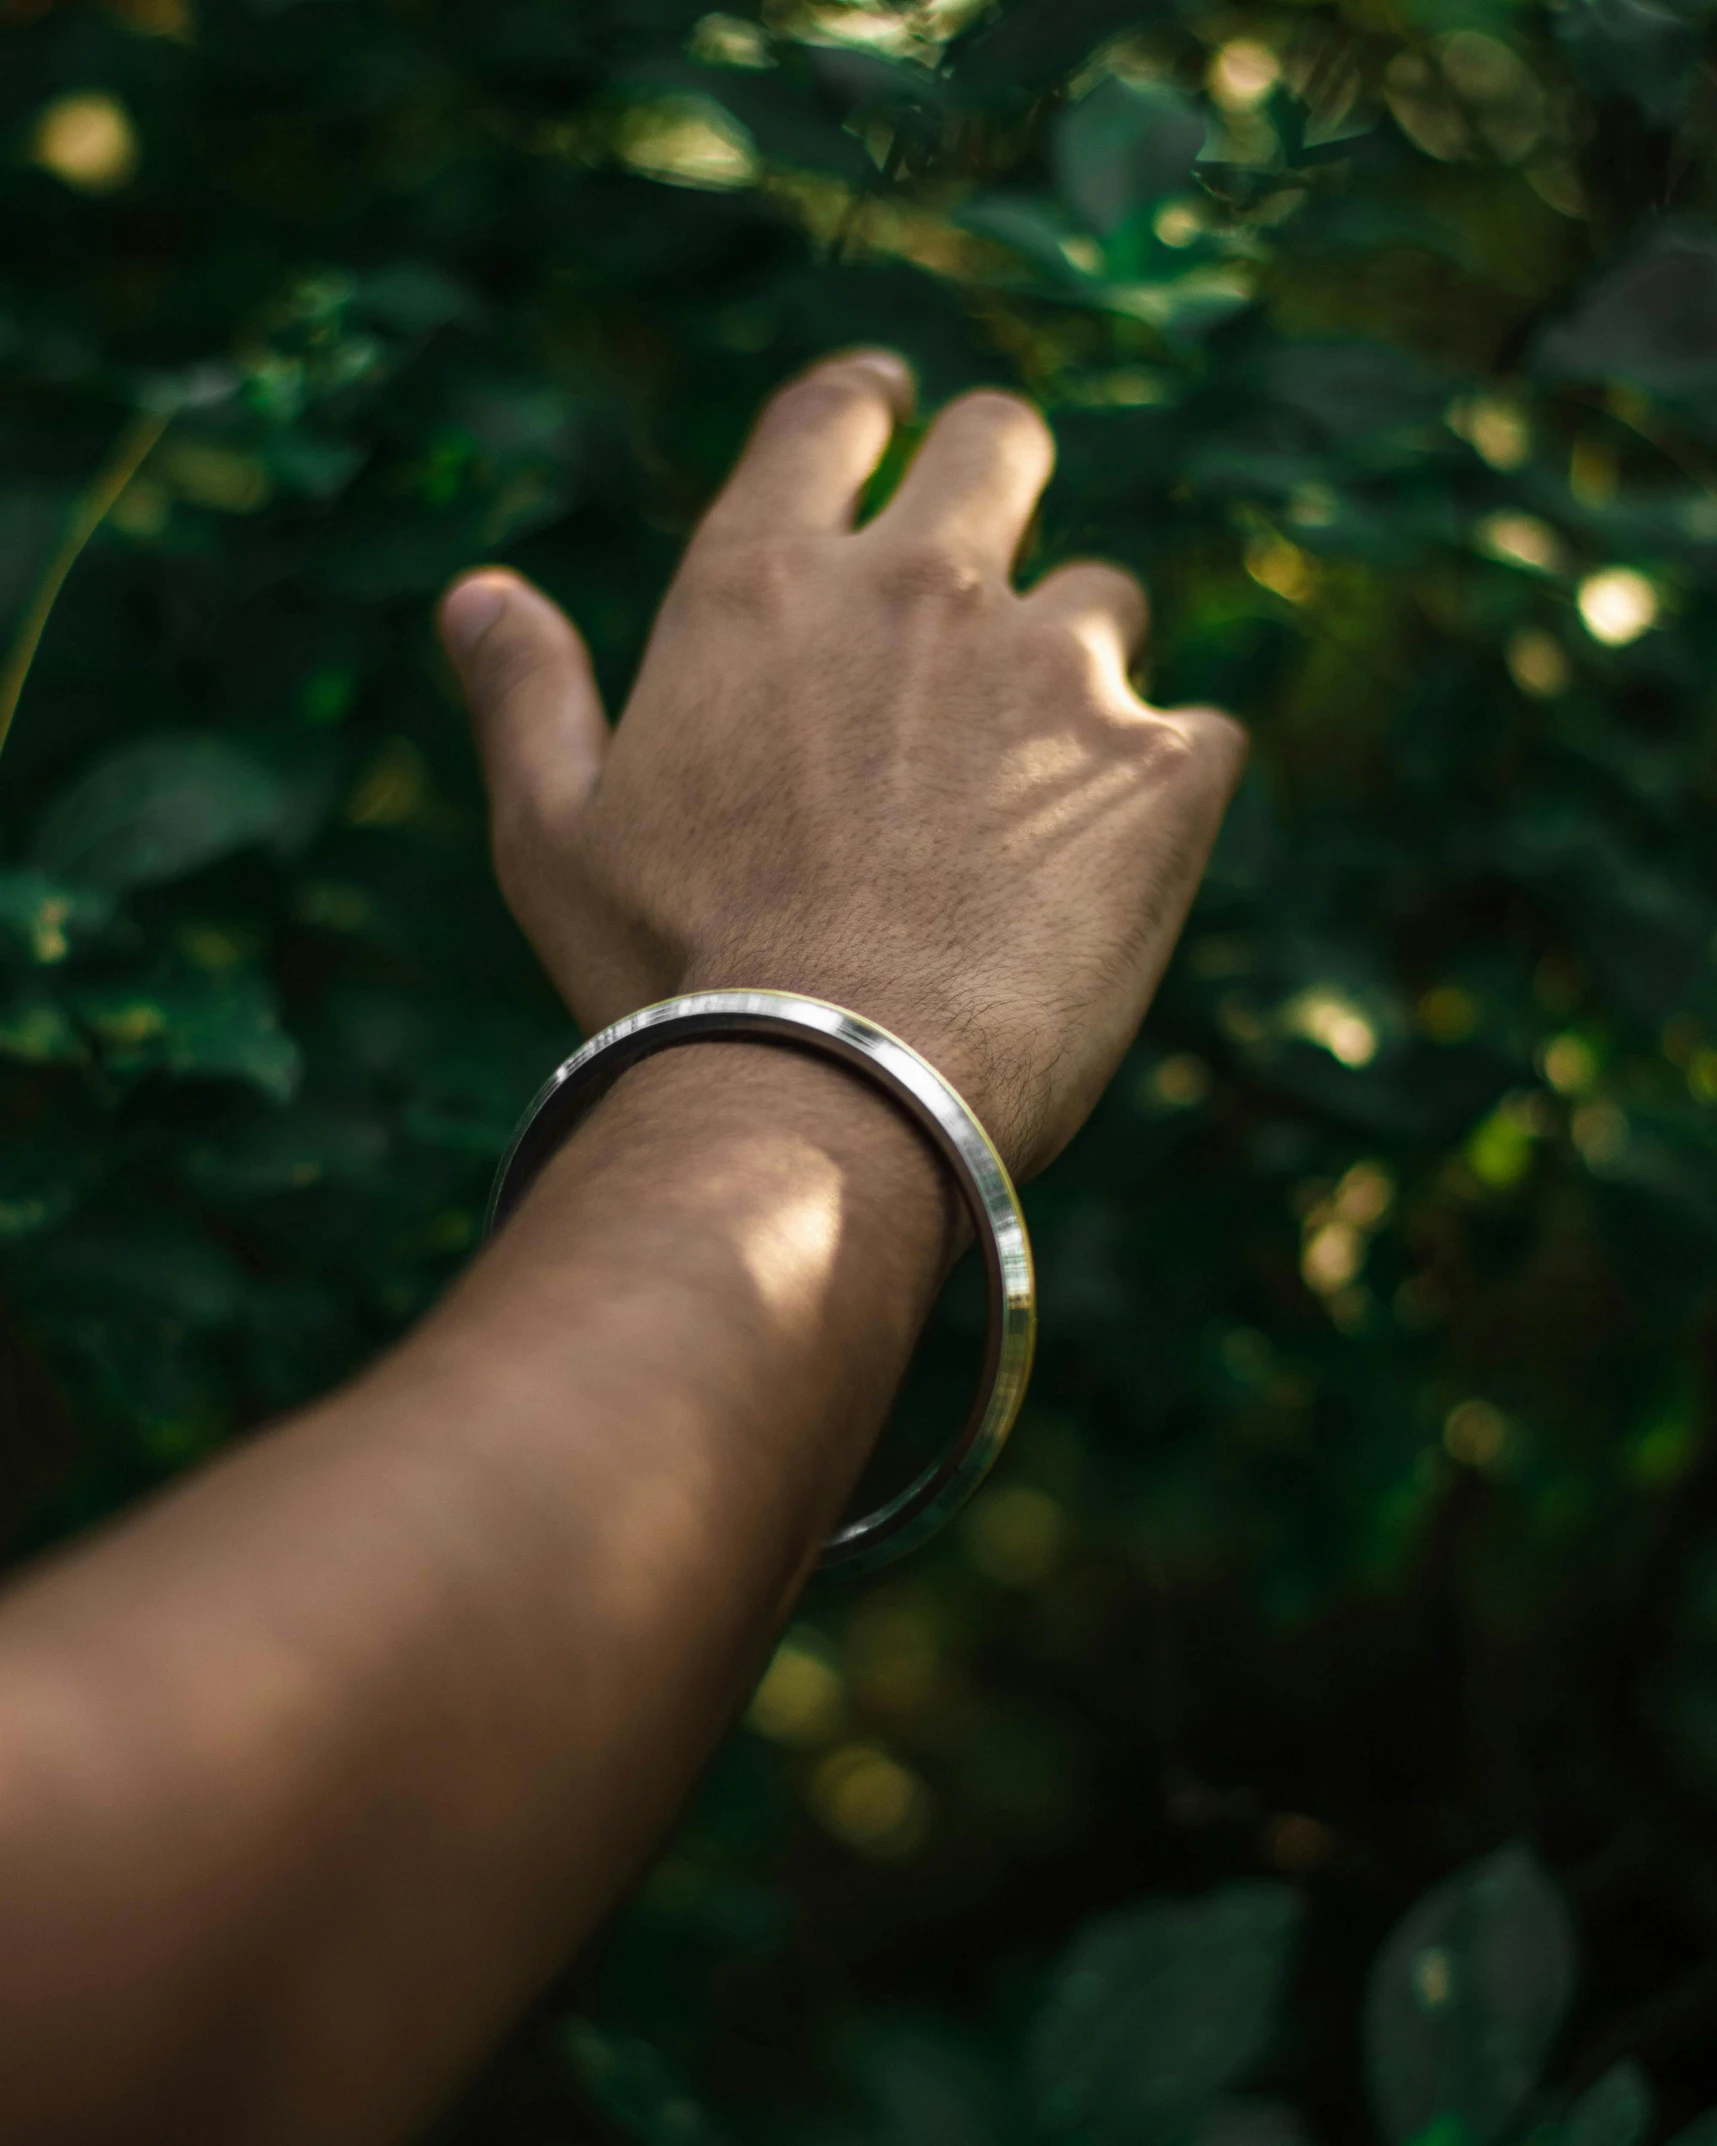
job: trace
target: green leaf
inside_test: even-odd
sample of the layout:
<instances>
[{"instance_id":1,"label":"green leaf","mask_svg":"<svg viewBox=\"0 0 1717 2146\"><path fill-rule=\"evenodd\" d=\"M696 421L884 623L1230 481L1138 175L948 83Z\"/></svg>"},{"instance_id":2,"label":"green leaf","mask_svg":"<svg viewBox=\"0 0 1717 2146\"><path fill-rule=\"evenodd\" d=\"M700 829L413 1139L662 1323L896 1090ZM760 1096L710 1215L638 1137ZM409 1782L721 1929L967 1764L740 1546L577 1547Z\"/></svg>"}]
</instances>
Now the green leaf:
<instances>
[{"instance_id":1,"label":"green leaf","mask_svg":"<svg viewBox=\"0 0 1717 2146\"><path fill-rule=\"evenodd\" d=\"M73 937L99 928L112 915L112 903L100 890L70 885L40 870L28 868L0 873L0 926L37 964L53 965L67 956Z\"/></svg>"},{"instance_id":2,"label":"green leaf","mask_svg":"<svg viewBox=\"0 0 1717 2146\"><path fill-rule=\"evenodd\" d=\"M561 2047L592 2098L625 2138L644 2146L719 2146L720 2134L697 2103L673 2066L650 2044L638 2038L614 2034L585 2019L574 2019L561 2031Z\"/></svg>"},{"instance_id":3,"label":"green leaf","mask_svg":"<svg viewBox=\"0 0 1717 2146\"><path fill-rule=\"evenodd\" d=\"M271 476L287 490L316 500L331 500L351 483L367 460L366 449L352 442L321 436L302 428L281 435L269 445L267 458Z\"/></svg>"},{"instance_id":4,"label":"green leaf","mask_svg":"<svg viewBox=\"0 0 1717 2146\"><path fill-rule=\"evenodd\" d=\"M811 84L795 79L785 70L756 73L688 64L652 71L652 78L685 83L731 114L743 126L766 161L793 169L828 172L855 182L869 181L875 170L859 141L825 108Z\"/></svg>"},{"instance_id":5,"label":"green leaf","mask_svg":"<svg viewBox=\"0 0 1717 2146\"><path fill-rule=\"evenodd\" d=\"M389 329L409 335L425 334L455 322L468 322L480 316L481 308L472 291L431 259L396 261L359 279L355 297L356 307Z\"/></svg>"},{"instance_id":6,"label":"green leaf","mask_svg":"<svg viewBox=\"0 0 1717 2146\"><path fill-rule=\"evenodd\" d=\"M1261 368L1263 389L1274 403L1311 424L1333 447L1425 426L1439 419L1453 383L1441 371L1412 354L1380 342L1350 341L1283 342L1275 347Z\"/></svg>"},{"instance_id":7,"label":"green leaf","mask_svg":"<svg viewBox=\"0 0 1717 2146\"><path fill-rule=\"evenodd\" d=\"M8 617L22 608L62 534L71 503L71 491L28 486L17 472L10 470L4 496L0 496L0 617Z\"/></svg>"},{"instance_id":8,"label":"green leaf","mask_svg":"<svg viewBox=\"0 0 1717 2146\"><path fill-rule=\"evenodd\" d=\"M1127 1912L1097 1919L1082 1931L1055 1969L1028 2044L1028 2068L1040 2121L1050 2133L1130 2146L1181 2140L1206 2108L1260 2063L1272 2038L1299 1914L1296 1896L1284 1885L1259 1882L1233 1885L1192 1902L1153 1900Z\"/></svg>"},{"instance_id":9,"label":"green leaf","mask_svg":"<svg viewBox=\"0 0 1717 2146\"><path fill-rule=\"evenodd\" d=\"M271 986L258 975L239 976L171 978L159 983L93 986L77 993L72 1003L95 1037L104 1064L113 1071L135 1073L159 1069L183 1076L228 1077L247 1081L278 1102L291 1099L303 1070L300 1048L280 1027L277 999Z\"/></svg>"},{"instance_id":10,"label":"green leaf","mask_svg":"<svg viewBox=\"0 0 1717 2146\"><path fill-rule=\"evenodd\" d=\"M59 796L40 824L32 853L38 866L90 887L116 892L180 878L246 846L280 837L293 823L295 799L283 780L262 762L216 734L184 733L158 736L114 752Z\"/></svg>"},{"instance_id":11,"label":"green leaf","mask_svg":"<svg viewBox=\"0 0 1717 2146\"><path fill-rule=\"evenodd\" d=\"M1664 0L1570 0L1551 18L1555 36L1579 78L1597 95L1627 95L1653 125L1667 128L1682 117L1702 51L1701 19L1711 11L1706 4L1664 4Z\"/></svg>"},{"instance_id":12,"label":"green leaf","mask_svg":"<svg viewBox=\"0 0 1717 2146\"><path fill-rule=\"evenodd\" d=\"M889 59L875 53L837 46L812 49L808 57L814 76L855 113L884 112L898 123L935 110L943 100L940 77L916 61Z\"/></svg>"},{"instance_id":13,"label":"green leaf","mask_svg":"<svg viewBox=\"0 0 1717 2146\"><path fill-rule=\"evenodd\" d=\"M0 1243L10 1244L60 1222L78 1202L81 1181L88 1175L88 1158L61 1141L13 1141L0 1150Z\"/></svg>"},{"instance_id":14,"label":"green leaf","mask_svg":"<svg viewBox=\"0 0 1717 2146\"><path fill-rule=\"evenodd\" d=\"M28 992L0 1010L0 1056L28 1064L79 1063L88 1057L88 1049L63 1004L38 992Z\"/></svg>"},{"instance_id":15,"label":"green leaf","mask_svg":"<svg viewBox=\"0 0 1717 2146\"><path fill-rule=\"evenodd\" d=\"M1196 2134L1196 2146L1307 2146L1307 2131L1297 2112L1285 2103L1249 2097L1224 2097L1213 2103L1202 2119Z\"/></svg>"},{"instance_id":16,"label":"green leaf","mask_svg":"<svg viewBox=\"0 0 1717 2146\"><path fill-rule=\"evenodd\" d=\"M1670 398L1697 395L1717 385L1717 238L1692 225L1672 225L1656 233L1642 249L1600 277L1564 321L1547 331L1536 350L1536 368L1551 378L1601 384L1620 383Z\"/></svg>"},{"instance_id":17,"label":"green leaf","mask_svg":"<svg viewBox=\"0 0 1717 2146\"><path fill-rule=\"evenodd\" d=\"M1206 119L1186 100L1170 89L1107 77L1059 119L1052 140L1053 166L1059 191L1095 231L1107 237L1126 220L1183 185L1205 139Z\"/></svg>"},{"instance_id":18,"label":"green leaf","mask_svg":"<svg viewBox=\"0 0 1717 2146\"><path fill-rule=\"evenodd\" d=\"M980 197L964 207L958 220L966 228L1004 244L1024 256L1056 281L1071 286L1088 285L1101 273L1102 259L1093 241L1076 230L1058 204L1043 197L995 194Z\"/></svg>"},{"instance_id":19,"label":"green leaf","mask_svg":"<svg viewBox=\"0 0 1717 2146\"><path fill-rule=\"evenodd\" d=\"M217 1328L230 1324L242 1311L246 1284L230 1253L176 1219L121 1212L80 1214L32 1254L46 1283L85 1308L85 1315L101 1322L171 1322L195 1328Z\"/></svg>"},{"instance_id":20,"label":"green leaf","mask_svg":"<svg viewBox=\"0 0 1717 2146\"><path fill-rule=\"evenodd\" d=\"M1006 94L1009 101L1022 101L1073 71L1096 46L1110 37L1174 13L1167 0L1023 0L1018 4L984 20L951 50L954 79L957 88Z\"/></svg>"},{"instance_id":21,"label":"green leaf","mask_svg":"<svg viewBox=\"0 0 1717 2146\"><path fill-rule=\"evenodd\" d=\"M1679 1758L1706 1792L1717 1787L1717 1547L1707 1543L1694 1553L1683 1576L1675 1646L1656 1664L1647 1684L1647 1702L1652 1718Z\"/></svg>"},{"instance_id":22,"label":"green leaf","mask_svg":"<svg viewBox=\"0 0 1717 2146\"><path fill-rule=\"evenodd\" d=\"M385 1194L390 1146L387 1123L374 1114L306 1104L290 1109L247 1099L243 1106L209 1130L186 1141L181 1168L186 1181L212 1200L231 1205L331 1183L348 1183L376 1195Z\"/></svg>"},{"instance_id":23,"label":"green leaf","mask_svg":"<svg viewBox=\"0 0 1717 2146\"><path fill-rule=\"evenodd\" d=\"M1153 280L1122 279L1106 275L1103 251L1093 237L1072 227L1060 205L1042 196L996 194L980 197L961 210L958 221L967 228L994 239L1027 258L1042 274L1035 295L1101 309L1142 321L1177 343L1193 339L1253 301L1252 282L1245 264L1231 261L1200 262L1175 274Z\"/></svg>"},{"instance_id":24,"label":"green leaf","mask_svg":"<svg viewBox=\"0 0 1717 2146\"><path fill-rule=\"evenodd\" d=\"M998 2146L1016 2132L1010 2119L1011 2079L945 2025L928 2020L888 2024L858 2038L848 2065L875 2119L874 2146Z\"/></svg>"},{"instance_id":25,"label":"green leaf","mask_svg":"<svg viewBox=\"0 0 1717 2146\"><path fill-rule=\"evenodd\" d=\"M1653 2097L1648 2079L1637 2064L1625 2060L1611 2068L1575 2102L1567 2117L1559 2146L1639 2146L1650 2128L1653 2115Z\"/></svg>"},{"instance_id":26,"label":"green leaf","mask_svg":"<svg viewBox=\"0 0 1717 2146\"><path fill-rule=\"evenodd\" d=\"M1570 2001L1576 1973L1576 1941L1572 1921L1560 1892L1527 1848L1512 1845L1461 1872L1425 1896L1398 1924L1371 1970L1365 2004L1365 2043L1370 2089L1380 2129L1391 2146L1402 2146L1440 2118L1456 2117L1479 2146L1498 2137L1531 2090Z\"/></svg>"}]
</instances>

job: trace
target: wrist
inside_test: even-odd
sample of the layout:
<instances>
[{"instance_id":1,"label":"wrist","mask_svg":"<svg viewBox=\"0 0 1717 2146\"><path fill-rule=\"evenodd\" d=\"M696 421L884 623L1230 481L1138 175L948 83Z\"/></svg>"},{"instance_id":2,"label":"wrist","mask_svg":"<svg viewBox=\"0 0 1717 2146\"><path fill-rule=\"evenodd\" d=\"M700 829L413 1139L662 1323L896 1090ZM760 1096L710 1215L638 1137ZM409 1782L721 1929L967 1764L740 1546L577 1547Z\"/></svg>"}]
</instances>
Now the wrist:
<instances>
[{"instance_id":1,"label":"wrist","mask_svg":"<svg viewBox=\"0 0 1717 2146\"><path fill-rule=\"evenodd\" d=\"M724 1180L724 1159L743 1158L746 1169L773 1171L777 1157L797 1157L805 1174L838 1184L843 1233L860 1239L873 1232L886 1241L890 1259L916 1268L925 1247L937 1279L969 1236L969 1222L951 1172L926 1136L881 1086L837 1060L791 1042L734 1036L678 1043L630 1066L567 1142L557 1162L570 1169L595 1170L606 1160L648 1154L654 1174L675 1177L691 1200L697 1187Z\"/></svg>"},{"instance_id":2,"label":"wrist","mask_svg":"<svg viewBox=\"0 0 1717 2146\"><path fill-rule=\"evenodd\" d=\"M1005 1168L968 1107L919 1054L863 1016L806 995L752 988L685 994L652 1004L608 1027L558 1069L523 1122L497 1183L491 1211L496 1228L510 1220L551 1157L626 1069L661 1051L717 1038L800 1043L875 1082L942 1159L981 1239L987 1301L985 1371L975 1399L957 1435L896 1494L844 1523L825 1545L822 1563L873 1566L899 1555L940 1526L980 1482L1004 1444L1029 1380L1035 1325L1032 1261L1026 1226ZM827 1304L841 1253L875 1265L865 1292L873 1301L891 1273L886 1243L867 1254L860 1219L844 1215L852 1158L850 1141L820 1137L814 1146L788 1127L794 1114L807 1123L803 1095L770 1130L743 1133L751 1151L724 1164L717 1154L688 1154L685 1166L719 1180L715 1230L751 1269L756 1294L773 1301L782 1295L777 1264L797 1269L788 1284L804 1304ZM761 1193L773 1202L755 1250L771 1274L760 1274L741 1209ZM797 1178L805 1198L780 1180L781 1140L799 1147ZM862 1192L872 1225L879 1219L878 1189L867 1162ZM634 1084L626 1101L634 1116L652 1100L642 1084ZM924 1232L905 1254L923 1279Z\"/></svg>"},{"instance_id":3,"label":"wrist","mask_svg":"<svg viewBox=\"0 0 1717 2146\"><path fill-rule=\"evenodd\" d=\"M896 979L810 958L798 959L741 954L699 958L690 963L677 989L686 994L707 990L758 989L804 994L853 1012L887 1030L916 1051L968 1106L1011 1168L1015 1160L1016 1129L995 1072L996 1054L982 1025L945 990L919 984L904 986Z\"/></svg>"}]
</instances>

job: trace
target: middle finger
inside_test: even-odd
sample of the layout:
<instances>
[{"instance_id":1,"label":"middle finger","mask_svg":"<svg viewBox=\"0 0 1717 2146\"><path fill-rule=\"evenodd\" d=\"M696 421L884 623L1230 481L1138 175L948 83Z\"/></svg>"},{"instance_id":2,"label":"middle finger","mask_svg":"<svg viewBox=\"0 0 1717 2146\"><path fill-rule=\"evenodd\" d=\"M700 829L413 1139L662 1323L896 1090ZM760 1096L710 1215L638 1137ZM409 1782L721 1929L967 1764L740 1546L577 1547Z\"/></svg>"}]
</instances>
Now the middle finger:
<instances>
[{"instance_id":1,"label":"middle finger","mask_svg":"<svg viewBox=\"0 0 1717 2146\"><path fill-rule=\"evenodd\" d=\"M1054 440L1044 419L1024 399L994 391L976 391L951 402L932 425L893 499L864 533L884 541L931 540L1007 579L1037 503L1054 463Z\"/></svg>"}]
</instances>

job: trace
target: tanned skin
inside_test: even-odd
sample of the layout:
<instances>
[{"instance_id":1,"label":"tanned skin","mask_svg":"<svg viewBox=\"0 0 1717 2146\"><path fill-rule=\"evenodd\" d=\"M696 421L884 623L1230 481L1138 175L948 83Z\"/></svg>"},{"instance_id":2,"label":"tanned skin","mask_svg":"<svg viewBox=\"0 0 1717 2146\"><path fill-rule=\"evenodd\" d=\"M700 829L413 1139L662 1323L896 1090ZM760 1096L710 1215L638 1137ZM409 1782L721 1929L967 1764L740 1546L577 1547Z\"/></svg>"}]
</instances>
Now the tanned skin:
<instances>
[{"instance_id":1,"label":"tanned skin","mask_svg":"<svg viewBox=\"0 0 1717 2146\"><path fill-rule=\"evenodd\" d=\"M788 1047L719 1041L670 1051L626 1074L436 1311L367 1374L14 1584L0 1611L0 2139L38 2146L361 2146L409 2137L576 1947L639 1869L741 1703L859 1472L946 1266L958 1221L943 1166L891 1105L855 1074ZM1006 394L968 394L940 413L889 506L855 533L855 506L912 393L899 360L867 351L826 361L777 395L685 555L621 721L609 729L576 631L542 593L494 568L462 579L442 602L440 631L469 700L490 793L499 882L550 975L587 1031L680 989L788 987L846 1004L898 1031L959 1087L1019 1176L1040 1168L1077 1130L1133 1037L1178 932L1244 755L1237 727L1211 710L1149 710L1128 685L1146 620L1138 585L1106 564L1068 565L1020 596L1010 573L1053 456L1043 420Z\"/></svg>"}]
</instances>

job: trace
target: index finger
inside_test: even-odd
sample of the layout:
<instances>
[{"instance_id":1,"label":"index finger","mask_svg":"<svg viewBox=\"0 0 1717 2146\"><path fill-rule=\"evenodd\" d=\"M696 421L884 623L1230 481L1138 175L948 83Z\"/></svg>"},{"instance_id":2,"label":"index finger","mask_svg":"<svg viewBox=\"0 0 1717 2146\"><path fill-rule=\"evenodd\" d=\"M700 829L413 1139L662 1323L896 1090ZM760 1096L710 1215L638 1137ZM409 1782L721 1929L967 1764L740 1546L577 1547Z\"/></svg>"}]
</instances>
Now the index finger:
<instances>
[{"instance_id":1,"label":"index finger","mask_svg":"<svg viewBox=\"0 0 1717 2146\"><path fill-rule=\"evenodd\" d=\"M886 449L896 424L911 412L914 385L905 361L887 350L863 350L823 361L778 391L766 405L731 477L704 520L703 530L719 536L762 536L795 530L834 532L851 527L864 485Z\"/></svg>"}]
</instances>

